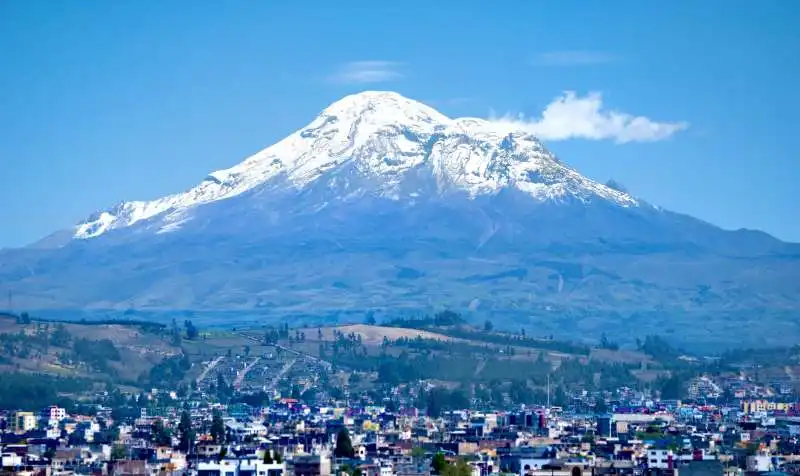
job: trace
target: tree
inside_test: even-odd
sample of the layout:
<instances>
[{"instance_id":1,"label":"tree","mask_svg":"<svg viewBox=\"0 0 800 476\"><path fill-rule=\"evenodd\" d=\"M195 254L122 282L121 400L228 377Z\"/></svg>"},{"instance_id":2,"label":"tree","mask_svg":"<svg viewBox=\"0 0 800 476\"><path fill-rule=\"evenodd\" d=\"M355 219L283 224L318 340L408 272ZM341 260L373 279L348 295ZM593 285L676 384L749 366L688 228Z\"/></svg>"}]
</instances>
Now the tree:
<instances>
[{"instance_id":1,"label":"tree","mask_svg":"<svg viewBox=\"0 0 800 476\"><path fill-rule=\"evenodd\" d=\"M188 411L184 410L181 414L180 420L178 428L180 439L180 449L189 453L191 450L195 438L194 431L192 427L191 419Z\"/></svg>"},{"instance_id":2,"label":"tree","mask_svg":"<svg viewBox=\"0 0 800 476\"><path fill-rule=\"evenodd\" d=\"M299 400L303 397L302 396L301 392L302 388L298 385L293 385L291 389L290 396L292 399Z\"/></svg>"},{"instance_id":3,"label":"tree","mask_svg":"<svg viewBox=\"0 0 800 476\"><path fill-rule=\"evenodd\" d=\"M439 418L441 415L443 407L442 399L442 393L437 391L439 389L434 389L426 395L426 403L427 415L432 418Z\"/></svg>"},{"instance_id":4,"label":"tree","mask_svg":"<svg viewBox=\"0 0 800 476\"><path fill-rule=\"evenodd\" d=\"M490 320L486 320L484 324L484 331L488 332L492 332L493 330L493 324Z\"/></svg>"},{"instance_id":5,"label":"tree","mask_svg":"<svg viewBox=\"0 0 800 476\"><path fill-rule=\"evenodd\" d=\"M553 395L552 403L557 406L566 407L569 402L568 397L563 387L560 385L555 388Z\"/></svg>"},{"instance_id":6,"label":"tree","mask_svg":"<svg viewBox=\"0 0 800 476\"><path fill-rule=\"evenodd\" d=\"M244 353L246 357L249 357L251 350L250 346L249 345L245 345L243 349Z\"/></svg>"},{"instance_id":7,"label":"tree","mask_svg":"<svg viewBox=\"0 0 800 476\"><path fill-rule=\"evenodd\" d=\"M673 375L673 376L665 380L661 385L660 391L662 399L678 399L682 398L684 392L683 385L681 379L677 375Z\"/></svg>"},{"instance_id":8,"label":"tree","mask_svg":"<svg viewBox=\"0 0 800 476\"><path fill-rule=\"evenodd\" d=\"M28 313L26 312L22 312L17 318L17 323L20 324L26 325L31 323L31 319Z\"/></svg>"},{"instance_id":9,"label":"tree","mask_svg":"<svg viewBox=\"0 0 800 476\"><path fill-rule=\"evenodd\" d=\"M268 464L269 465L274 463L274 461L272 457L272 450L268 448L265 451L263 461L264 464Z\"/></svg>"},{"instance_id":10,"label":"tree","mask_svg":"<svg viewBox=\"0 0 800 476\"><path fill-rule=\"evenodd\" d=\"M158 446L171 446L172 442L171 435L170 431L165 427L163 422L160 418L153 423L152 428L152 439L154 443Z\"/></svg>"},{"instance_id":11,"label":"tree","mask_svg":"<svg viewBox=\"0 0 800 476\"><path fill-rule=\"evenodd\" d=\"M210 432L212 438L216 444L224 444L226 431L224 422L221 414L218 410L214 410L212 418L212 422Z\"/></svg>"},{"instance_id":12,"label":"tree","mask_svg":"<svg viewBox=\"0 0 800 476\"><path fill-rule=\"evenodd\" d=\"M532 403L534 399L534 395L526 381L515 379L510 383L509 396L514 403L523 404Z\"/></svg>"},{"instance_id":13,"label":"tree","mask_svg":"<svg viewBox=\"0 0 800 476\"><path fill-rule=\"evenodd\" d=\"M608 409L608 407L606 403L604 398L600 397L598 397L595 402L595 404L594 409L596 414L602 414L607 413Z\"/></svg>"},{"instance_id":14,"label":"tree","mask_svg":"<svg viewBox=\"0 0 800 476\"><path fill-rule=\"evenodd\" d=\"M601 337L600 347L604 349L615 350L619 350L619 345L616 343L609 340L605 334L604 332Z\"/></svg>"},{"instance_id":15,"label":"tree","mask_svg":"<svg viewBox=\"0 0 800 476\"><path fill-rule=\"evenodd\" d=\"M59 347L66 347L70 342L72 337L63 324L58 324L50 338L51 345Z\"/></svg>"},{"instance_id":16,"label":"tree","mask_svg":"<svg viewBox=\"0 0 800 476\"><path fill-rule=\"evenodd\" d=\"M82 432L75 431L68 435L68 446L76 446L81 445L86 443Z\"/></svg>"},{"instance_id":17,"label":"tree","mask_svg":"<svg viewBox=\"0 0 800 476\"><path fill-rule=\"evenodd\" d=\"M125 460L127 455L126 447L123 445L115 444L112 448L110 457L112 461Z\"/></svg>"},{"instance_id":18,"label":"tree","mask_svg":"<svg viewBox=\"0 0 800 476\"><path fill-rule=\"evenodd\" d=\"M342 428L337 435L336 445L334 452L334 456L338 458L353 458L355 453L352 444L349 434L348 430L346 428Z\"/></svg>"},{"instance_id":19,"label":"tree","mask_svg":"<svg viewBox=\"0 0 800 476\"><path fill-rule=\"evenodd\" d=\"M418 460L424 457L426 452L424 448L420 446L417 446L412 448L412 450L411 454L413 459Z\"/></svg>"},{"instance_id":20,"label":"tree","mask_svg":"<svg viewBox=\"0 0 800 476\"><path fill-rule=\"evenodd\" d=\"M280 337L279 332L274 329L270 329L265 332L263 343L265 345L273 345L277 343Z\"/></svg>"},{"instance_id":21,"label":"tree","mask_svg":"<svg viewBox=\"0 0 800 476\"><path fill-rule=\"evenodd\" d=\"M197 338L199 334L199 332L195 326L193 324L191 320L186 320L184 323L186 331L186 338L189 340L193 340Z\"/></svg>"},{"instance_id":22,"label":"tree","mask_svg":"<svg viewBox=\"0 0 800 476\"><path fill-rule=\"evenodd\" d=\"M431 463L431 467L436 474L442 474L445 468L448 464L442 452L437 452L433 457Z\"/></svg>"},{"instance_id":23,"label":"tree","mask_svg":"<svg viewBox=\"0 0 800 476\"><path fill-rule=\"evenodd\" d=\"M376 325L377 322L372 312L369 312L365 320L365 324L368 325Z\"/></svg>"},{"instance_id":24,"label":"tree","mask_svg":"<svg viewBox=\"0 0 800 476\"><path fill-rule=\"evenodd\" d=\"M472 468L463 458L459 458L455 464L448 464L444 467L442 472L442 476L472 476Z\"/></svg>"}]
</instances>

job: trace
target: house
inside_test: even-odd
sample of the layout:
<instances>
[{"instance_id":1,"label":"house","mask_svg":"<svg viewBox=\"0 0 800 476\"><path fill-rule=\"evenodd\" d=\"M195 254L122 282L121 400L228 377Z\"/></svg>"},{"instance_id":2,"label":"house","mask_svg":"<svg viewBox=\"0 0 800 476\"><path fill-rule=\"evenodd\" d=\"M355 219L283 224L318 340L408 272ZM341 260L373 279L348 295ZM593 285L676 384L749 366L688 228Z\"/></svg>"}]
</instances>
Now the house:
<instances>
[{"instance_id":1,"label":"house","mask_svg":"<svg viewBox=\"0 0 800 476\"><path fill-rule=\"evenodd\" d=\"M29 431L36 429L37 425L37 419L33 412L22 411L18 411L13 413L8 423L8 431L18 434L23 434Z\"/></svg>"},{"instance_id":2,"label":"house","mask_svg":"<svg viewBox=\"0 0 800 476\"><path fill-rule=\"evenodd\" d=\"M146 462L142 460L127 460L123 461L118 461L111 467L110 476L143 476L151 474Z\"/></svg>"},{"instance_id":3,"label":"house","mask_svg":"<svg viewBox=\"0 0 800 476\"><path fill-rule=\"evenodd\" d=\"M648 468L653 469L665 470L674 468L674 457L672 451L667 449L648 449L647 454L647 462Z\"/></svg>"},{"instance_id":4,"label":"house","mask_svg":"<svg viewBox=\"0 0 800 476\"><path fill-rule=\"evenodd\" d=\"M19 455L15 453L11 452L3 452L0 456L0 468L7 469L12 469L23 465L23 458Z\"/></svg>"},{"instance_id":5,"label":"house","mask_svg":"<svg viewBox=\"0 0 800 476\"><path fill-rule=\"evenodd\" d=\"M66 409L53 405L52 405L42 410L41 417L47 427L55 427L60 422L66 418Z\"/></svg>"},{"instance_id":6,"label":"house","mask_svg":"<svg viewBox=\"0 0 800 476\"><path fill-rule=\"evenodd\" d=\"M679 471L679 476L723 476L724 472L724 468L721 462L717 460L706 460L704 461L693 461L687 464L680 466Z\"/></svg>"},{"instance_id":7,"label":"house","mask_svg":"<svg viewBox=\"0 0 800 476\"><path fill-rule=\"evenodd\" d=\"M539 469L531 470L525 473L529 476L589 476L594 475L593 468L586 465L571 463L550 463Z\"/></svg>"},{"instance_id":8,"label":"house","mask_svg":"<svg viewBox=\"0 0 800 476\"><path fill-rule=\"evenodd\" d=\"M521 476L525 476L533 470L539 470L552 461L556 455L556 451L549 447L521 447L499 453L500 457L500 466L503 471L515 473Z\"/></svg>"},{"instance_id":9,"label":"house","mask_svg":"<svg viewBox=\"0 0 800 476\"><path fill-rule=\"evenodd\" d=\"M328 457L319 455L299 455L292 460L293 472L295 476L329 476L331 473L331 462Z\"/></svg>"},{"instance_id":10,"label":"house","mask_svg":"<svg viewBox=\"0 0 800 476\"><path fill-rule=\"evenodd\" d=\"M262 423L241 423L234 421L229 421L225 423L227 434L235 441L243 441L246 439L260 437L265 437L267 433L267 429Z\"/></svg>"},{"instance_id":11,"label":"house","mask_svg":"<svg viewBox=\"0 0 800 476\"><path fill-rule=\"evenodd\" d=\"M210 458L218 456L222 450L222 445L205 443L206 444L200 444L196 446L196 451L197 455L201 458Z\"/></svg>"},{"instance_id":12,"label":"house","mask_svg":"<svg viewBox=\"0 0 800 476\"><path fill-rule=\"evenodd\" d=\"M283 476L286 472L286 468L284 463L265 463L259 458L250 456L241 458L225 458L219 461L215 460L209 461L199 462L197 466L197 476Z\"/></svg>"}]
</instances>

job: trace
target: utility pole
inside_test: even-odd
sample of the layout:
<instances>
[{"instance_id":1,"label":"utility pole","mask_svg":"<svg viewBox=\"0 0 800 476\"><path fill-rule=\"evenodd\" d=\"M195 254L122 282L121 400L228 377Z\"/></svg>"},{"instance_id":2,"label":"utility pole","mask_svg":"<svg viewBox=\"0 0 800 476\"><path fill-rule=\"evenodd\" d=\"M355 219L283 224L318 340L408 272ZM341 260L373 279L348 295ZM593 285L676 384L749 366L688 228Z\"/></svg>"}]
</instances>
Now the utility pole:
<instances>
[{"instance_id":1,"label":"utility pole","mask_svg":"<svg viewBox=\"0 0 800 476\"><path fill-rule=\"evenodd\" d=\"M549 416L549 414L551 406L550 395L550 375L548 372L547 377L547 412Z\"/></svg>"}]
</instances>

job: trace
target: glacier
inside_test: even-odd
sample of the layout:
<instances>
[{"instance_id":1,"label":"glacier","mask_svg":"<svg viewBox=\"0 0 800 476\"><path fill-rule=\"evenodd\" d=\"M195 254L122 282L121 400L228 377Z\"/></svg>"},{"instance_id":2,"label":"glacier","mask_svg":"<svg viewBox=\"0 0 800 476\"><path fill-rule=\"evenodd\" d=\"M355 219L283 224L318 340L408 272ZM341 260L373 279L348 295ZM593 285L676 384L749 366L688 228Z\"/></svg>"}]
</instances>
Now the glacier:
<instances>
[{"instance_id":1,"label":"glacier","mask_svg":"<svg viewBox=\"0 0 800 476\"><path fill-rule=\"evenodd\" d=\"M381 195L398 199L398 185L409 172L424 166L428 166L436 177L440 194L449 189L463 190L471 196L496 193L506 187L513 187L538 200L558 200L573 196L582 200L603 199L624 206L635 206L639 203L629 195L588 179L558 161L535 137L522 131L505 128L485 120L472 118L451 119L423 104L395 93L369 91L348 96L326 108L314 121L277 143L253 155L234 167L210 173L203 182L187 191L151 201L125 202L91 217L76 227L74 237L81 239L93 238L115 229L127 227L159 215L164 215L165 229L176 230L184 215L182 211L200 205L233 197L280 177L288 187L303 188L322 177L325 171L351 162L360 175L377 177L382 183Z\"/></svg>"}]
</instances>

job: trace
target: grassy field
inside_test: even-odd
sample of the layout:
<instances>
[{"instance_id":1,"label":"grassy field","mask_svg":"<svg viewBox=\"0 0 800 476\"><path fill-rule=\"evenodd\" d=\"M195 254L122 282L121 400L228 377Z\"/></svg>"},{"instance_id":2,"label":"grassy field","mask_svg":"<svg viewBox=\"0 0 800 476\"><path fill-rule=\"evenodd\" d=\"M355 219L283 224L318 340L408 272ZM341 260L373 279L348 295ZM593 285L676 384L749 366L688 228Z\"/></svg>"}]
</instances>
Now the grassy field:
<instances>
[{"instance_id":1,"label":"grassy field","mask_svg":"<svg viewBox=\"0 0 800 476\"><path fill-rule=\"evenodd\" d=\"M22 325L12 318L0 316L0 335L23 335L33 340L53 333L58 325L67 331L71 338L69 345L36 348L22 356L18 354L0 360L0 371L22 371L85 377L99 381L113 381L135 386L140 378L165 359L185 353L193 365L186 374L185 381L195 380L209 363L218 357L224 357L225 365L247 356L254 358L275 349L263 343L266 327L234 331L202 330L195 340L181 339L179 344L172 339L168 329L124 324L107 323L97 324L81 322L61 323L37 321ZM639 352L593 349L587 354L574 354L535 348L535 344L507 345L449 336L435 329L423 330L395 327L355 324L348 325L291 329L289 334L293 338L281 338L277 344L292 351L329 361L333 358L333 347L338 335L359 336L359 350L365 358L401 357L426 361L430 366L443 368L436 378L442 380L464 380L486 381L496 378L503 379L526 375L533 366L540 365L542 359L555 371L567 360L585 364L592 361L613 364L642 364L644 369L653 363L650 358ZM108 362L108 371L103 373L67 358L76 340L85 339L90 342L111 341L120 354L119 360ZM414 340L422 338L430 347L418 348L405 344L384 346L384 341L394 342L398 339ZM346 358L336 357L337 365L342 371L350 368ZM641 372L640 379L647 380L654 378L654 372ZM296 339L297 331L305 336L300 342Z\"/></svg>"},{"instance_id":2,"label":"grassy field","mask_svg":"<svg viewBox=\"0 0 800 476\"><path fill-rule=\"evenodd\" d=\"M387 339L391 341L401 338L414 339L418 337L446 342L458 343L495 349L506 349L508 346L475 340L456 338L432 331L394 327L357 324L305 329L306 343L302 346L311 350L310 344L322 341L332 342L336 332L347 335L352 333L361 336L362 343L369 347L380 346ZM514 355L508 358L516 360L535 360L539 358L540 353L544 352L546 359L556 363L566 358L577 358L612 363L653 363L652 359L644 353L628 350L615 350L595 348L586 356L516 345L512 345Z\"/></svg>"},{"instance_id":3,"label":"grassy field","mask_svg":"<svg viewBox=\"0 0 800 476\"><path fill-rule=\"evenodd\" d=\"M24 352L17 351L12 353L0 348L0 354L4 357L0 370L11 371L38 372L63 376L85 377L98 380L133 381L165 358L180 354L181 348L171 345L168 338L142 329L136 326L109 324L59 323L35 321L27 324L18 323L15 318L8 316L0 316L0 334L25 337L17 347L25 347ZM74 349L75 342L89 341L87 345L105 340L111 341L119 353L119 360L109 360L107 373L73 362L69 356ZM69 335L69 342L62 344L52 344L48 342L58 327L62 327Z\"/></svg>"}]
</instances>

